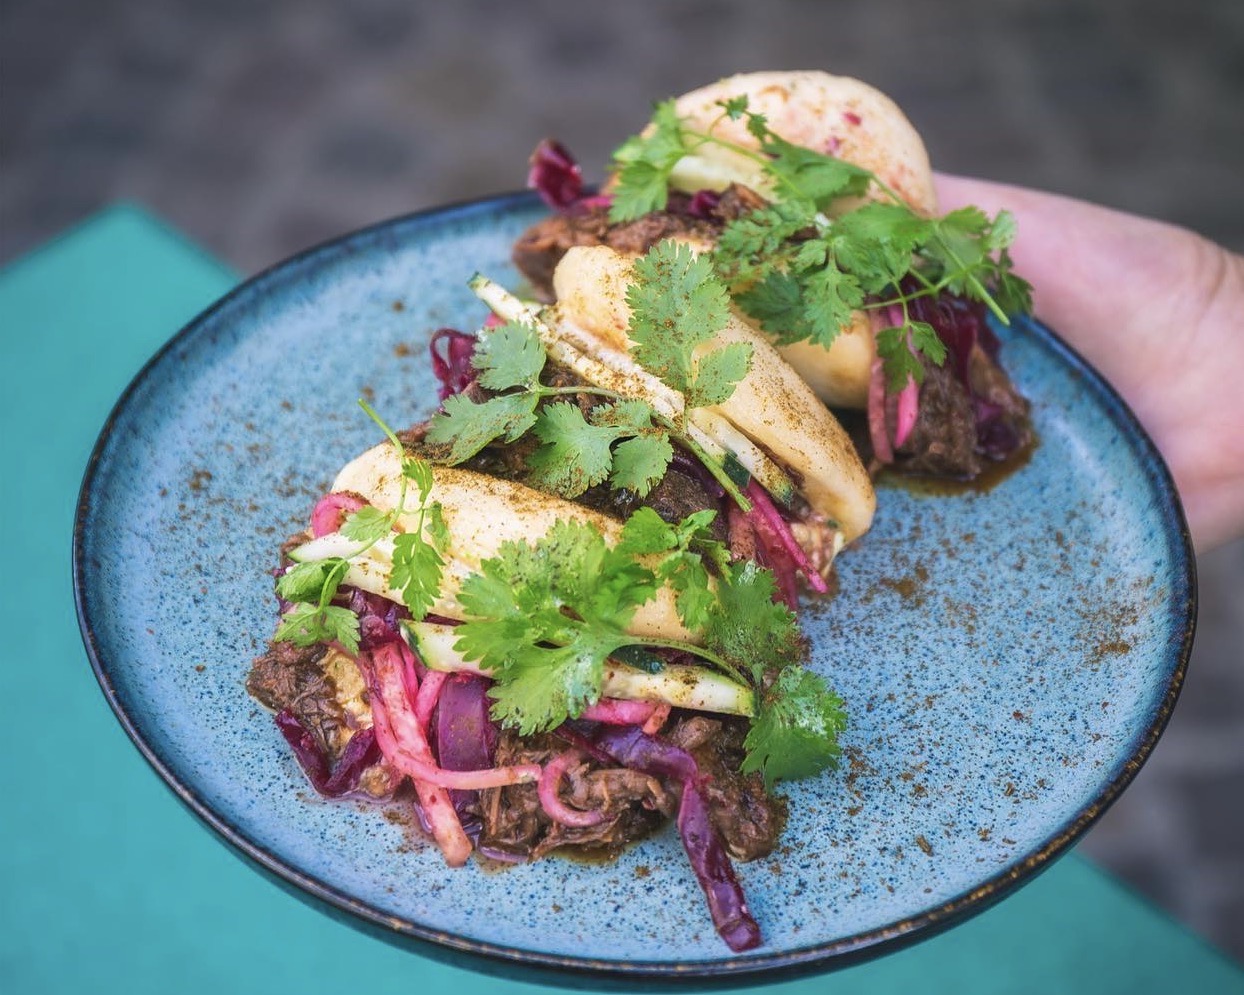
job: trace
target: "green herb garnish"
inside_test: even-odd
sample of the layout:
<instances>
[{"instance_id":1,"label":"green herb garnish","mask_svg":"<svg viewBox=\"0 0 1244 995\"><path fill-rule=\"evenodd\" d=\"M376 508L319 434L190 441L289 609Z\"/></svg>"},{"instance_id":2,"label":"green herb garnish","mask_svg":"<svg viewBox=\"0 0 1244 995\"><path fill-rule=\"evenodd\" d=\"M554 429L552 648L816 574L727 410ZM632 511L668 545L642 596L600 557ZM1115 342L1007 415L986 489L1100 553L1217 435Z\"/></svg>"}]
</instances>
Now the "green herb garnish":
<instances>
[{"instance_id":1,"label":"green herb garnish","mask_svg":"<svg viewBox=\"0 0 1244 995\"><path fill-rule=\"evenodd\" d=\"M636 344L632 356L637 365L683 397L678 418L659 413L646 401L592 385L548 387L539 380L549 357L539 332L530 323L512 321L482 334L472 359L481 386L498 393L481 401L464 394L450 396L432 419L426 441L445 450L439 458L452 466L464 462L495 441L513 442L530 432L540 444L526 460L530 484L571 499L602 483L644 496L666 475L676 441L697 456L719 480L724 474L687 435L687 410L723 402L750 368L751 345L736 342L711 351L703 347L728 323L728 294L707 260L672 242L661 242L637 263L627 297L632 311L629 333ZM748 506L734 482L726 478L722 484L743 507ZM582 398L598 397L602 402L588 408ZM576 401L557 401L557 397L574 394Z\"/></svg>"},{"instance_id":2,"label":"green herb garnish","mask_svg":"<svg viewBox=\"0 0 1244 995\"><path fill-rule=\"evenodd\" d=\"M966 208L932 220L918 215L874 173L828 155L789 143L770 130L764 116L749 109L746 96L721 101L722 117L743 121L760 148L748 148L715 135L713 126L699 131L678 118L672 102L659 105L646 134L629 139L615 154L612 218L617 223L666 206L670 179L680 160L708 144L722 147L755 161L771 182L772 203L727 224L711 257L715 271L729 286L733 301L781 344L805 340L828 347L858 310L883 310L892 323L879 347L891 388L924 378L920 355L940 365L945 353L929 326L910 318L910 301L947 291L982 302L1005 324L1008 312L1031 312L1031 287L1013 272L1008 249L1015 235L1014 218L1004 210L991 219L976 208ZM839 210L845 199L858 199L874 187L885 200Z\"/></svg>"},{"instance_id":3,"label":"green herb garnish","mask_svg":"<svg viewBox=\"0 0 1244 995\"><path fill-rule=\"evenodd\" d=\"M606 659L637 647L674 649L694 656L754 690L757 706L743 770L760 770L768 783L818 772L833 763L838 753L836 736L845 723L840 700L821 680L794 662L801 645L793 614L771 600L775 589L771 574L753 563L729 563L727 551L711 537L712 511L698 513L677 524L666 523L647 508L628 519L620 544L611 548L593 525L562 520L535 543L508 542L464 582L458 598L468 618L457 629L455 649L493 676L493 717L524 735L554 728L600 699ZM676 589L681 617L703 638L703 644L638 636L626 631L640 606L652 599L666 581Z\"/></svg>"},{"instance_id":4,"label":"green herb garnish","mask_svg":"<svg viewBox=\"0 0 1244 995\"><path fill-rule=\"evenodd\" d=\"M382 540L393 536L391 587L398 591L414 619L422 619L437 598L449 538L438 502L429 502L433 481L431 466L425 461L408 454L398 438L364 399L358 404L385 433L399 454L401 473L399 496L396 506L386 513L370 505L346 515L338 531L343 537L361 543L350 558L357 557ZM357 616L347 608L330 604L349 569L349 558L331 557L321 560L296 564L276 580L277 594L294 605L284 613L273 639L301 646L336 641L353 654L358 652L359 627ZM417 514L416 528L409 532L393 532L402 514ZM406 508L409 485L413 483L419 499L416 508Z\"/></svg>"}]
</instances>

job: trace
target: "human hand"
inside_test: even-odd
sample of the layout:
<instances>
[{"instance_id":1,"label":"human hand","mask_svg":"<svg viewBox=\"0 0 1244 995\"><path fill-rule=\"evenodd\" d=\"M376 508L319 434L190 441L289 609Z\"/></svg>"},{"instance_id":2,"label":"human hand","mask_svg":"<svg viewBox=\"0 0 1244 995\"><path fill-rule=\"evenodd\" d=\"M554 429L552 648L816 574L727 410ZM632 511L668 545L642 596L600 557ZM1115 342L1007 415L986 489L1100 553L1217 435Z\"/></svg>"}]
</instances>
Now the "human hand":
<instances>
[{"instance_id":1,"label":"human hand","mask_svg":"<svg viewBox=\"0 0 1244 995\"><path fill-rule=\"evenodd\" d=\"M938 175L935 183L943 212L973 203L991 214L1005 207L1017 217L1019 234L1012 250L1016 271L1033 284L1035 312L1111 382L1131 407L1169 465L1182 501L1196 548L1201 552L1244 534L1244 259L1185 229L1056 195L966 178Z\"/></svg>"}]
</instances>

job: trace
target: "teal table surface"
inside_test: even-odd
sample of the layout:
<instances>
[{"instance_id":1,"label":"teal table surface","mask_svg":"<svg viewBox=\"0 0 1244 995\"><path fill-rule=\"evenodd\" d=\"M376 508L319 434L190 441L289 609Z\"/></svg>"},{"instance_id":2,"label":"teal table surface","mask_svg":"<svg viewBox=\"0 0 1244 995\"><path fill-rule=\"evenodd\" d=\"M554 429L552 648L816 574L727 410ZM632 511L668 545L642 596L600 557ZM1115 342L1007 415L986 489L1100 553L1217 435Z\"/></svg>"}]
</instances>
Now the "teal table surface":
<instances>
[{"instance_id":1,"label":"teal table surface","mask_svg":"<svg viewBox=\"0 0 1244 995\"><path fill-rule=\"evenodd\" d=\"M453 967L366 936L304 905L247 866L183 809L133 748L107 706L87 662L74 617L70 577L70 542L78 486L94 441L117 397L148 357L183 324L236 283L236 274L139 209L119 205L0 272L0 426L3 519L10 550L8 595L3 602L9 708L3 728L5 761L0 767L0 990L7 992L294 992L304 995L321 992L536 992L544 988ZM1008 900L956 929L876 961L763 989L772 992L1129 992L1244 992L1244 973L1194 935L1165 917L1088 862L1072 854Z\"/></svg>"}]
</instances>

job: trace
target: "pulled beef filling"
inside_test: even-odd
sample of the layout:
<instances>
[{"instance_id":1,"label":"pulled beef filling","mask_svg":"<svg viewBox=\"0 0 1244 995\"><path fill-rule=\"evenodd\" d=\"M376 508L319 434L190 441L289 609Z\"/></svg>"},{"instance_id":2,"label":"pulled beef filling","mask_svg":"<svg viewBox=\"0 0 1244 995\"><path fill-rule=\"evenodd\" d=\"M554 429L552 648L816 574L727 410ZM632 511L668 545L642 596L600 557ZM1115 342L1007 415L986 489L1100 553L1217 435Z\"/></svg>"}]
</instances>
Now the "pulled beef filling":
<instances>
[{"instance_id":1,"label":"pulled beef filling","mask_svg":"<svg viewBox=\"0 0 1244 995\"><path fill-rule=\"evenodd\" d=\"M698 471L698 461L689 456L672 463L664 478L643 498L628 490L616 490L604 484L588 488L576 501L586 506L623 520L642 506L650 507L668 522L676 524L694 512L709 509L719 512L711 527L718 541L726 542L728 538L722 503L724 493L715 481ZM489 445L460 465L464 468L496 477L528 482L528 461L539 442L530 432L513 443ZM583 383L573 372L549 361L540 377L543 385L561 388L578 386ZM429 422L424 422L398 436L403 443L434 459L442 453L425 442ZM602 401L596 394L586 393L570 395L586 415ZM489 394L475 382L462 392L478 403L486 400ZM568 397L560 396L555 402L564 402Z\"/></svg>"},{"instance_id":2,"label":"pulled beef filling","mask_svg":"<svg viewBox=\"0 0 1244 995\"><path fill-rule=\"evenodd\" d=\"M289 711L314 737L321 752L328 758L337 758L347 721L338 702L335 683L322 667L328 648L318 644L304 648L285 641L270 643L266 653L254 660L246 685L250 694L274 712Z\"/></svg>"},{"instance_id":3,"label":"pulled beef filling","mask_svg":"<svg viewBox=\"0 0 1244 995\"><path fill-rule=\"evenodd\" d=\"M534 860L564 846L607 855L654 832L677 812L679 787L635 770L605 765L588 758L568 771L560 790L561 799L575 809L605 812L606 819L592 827L568 827L552 821L541 806L535 784L512 785L480 792L483 826L479 841L481 852L506 859ZM783 800L767 795L760 774L740 775L746 722L692 715L675 718L662 736L693 755L703 778L701 787L709 807L711 821L731 855L747 862L768 855L775 849L787 814ZM521 738L508 729L499 736L497 763L547 763L568 748L567 743L552 733Z\"/></svg>"},{"instance_id":4,"label":"pulled beef filling","mask_svg":"<svg viewBox=\"0 0 1244 995\"><path fill-rule=\"evenodd\" d=\"M967 479L975 478L988 462L1003 461L1033 443L1028 403L1018 392L998 362L999 342L987 323L983 304L943 293L937 299L919 298L911 303L912 317L930 323L947 349L946 361L938 367L922 357L925 378L920 390L917 420L910 437L896 451L899 469L912 473ZM889 398L887 416L894 425L894 398Z\"/></svg>"},{"instance_id":5,"label":"pulled beef filling","mask_svg":"<svg viewBox=\"0 0 1244 995\"><path fill-rule=\"evenodd\" d=\"M651 212L631 221L615 224L609 221L607 204L591 201L573 206L538 222L526 230L515 243L512 252L512 260L543 300L553 301L552 275L557 264L569 248L576 246L608 245L620 252L642 254L658 242L673 237L713 240L728 222L765 204L763 198L743 186L733 184L715 199L672 192L665 210Z\"/></svg>"},{"instance_id":6,"label":"pulled beef filling","mask_svg":"<svg viewBox=\"0 0 1244 995\"><path fill-rule=\"evenodd\" d=\"M569 827L552 821L541 806L535 784L512 785L480 791L483 826L479 839L479 852L504 859L534 860L566 845L605 855L616 853L623 845L646 837L675 813L677 800L658 780L643 773L622 768L606 768L591 760L568 770L561 786L560 796L573 807L605 813L606 819L591 827ZM569 747L566 742L550 733L521 737L511 730L504 730L498 740L496 762L500 765L522 763L546 764Z\"/></svg>"},{"instance_id":7,"label":"pulled beef filling","mask_svg":"<svg viewBox=\"0 0 1244 995\"><path fill-rule=\"evenodd\" d=\"M920 390L918 411L915 425L902 446L895 448L899 466L907 472L927 475L972 477L979 473L982 464L976 450L977 434L974 410L967 389L957 378L949 362L939 366L922 357L925 376ZM892 396L887 400L888 419L893 425L896 399Z\"/></svg>"},{"instance_id":8,"label":"pulled beef filling","mask_svg":"<svg viewBox=\"0 0 1244 995\"><path fill-rule=\"evenodd\" d=\"M731 855L743 861L755 860L768 855L775 849L786 819L786 806L784 800L766 793L761 775L756 772L745 775L738 772L745 754L743 742L747 733L747 722L739 719L718 719L692 714L673 723L666 737L692 755L705 778L702 787L709 809L711 821Z\"/></svg>"}]
</instances>

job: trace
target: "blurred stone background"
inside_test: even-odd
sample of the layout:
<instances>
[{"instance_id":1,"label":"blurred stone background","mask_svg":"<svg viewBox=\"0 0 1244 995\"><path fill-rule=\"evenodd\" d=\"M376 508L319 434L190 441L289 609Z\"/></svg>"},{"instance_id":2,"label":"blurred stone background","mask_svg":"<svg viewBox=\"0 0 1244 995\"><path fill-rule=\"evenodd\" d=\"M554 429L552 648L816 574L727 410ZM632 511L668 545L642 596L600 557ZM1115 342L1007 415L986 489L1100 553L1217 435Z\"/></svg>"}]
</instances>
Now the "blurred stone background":
<instances>
[{"instance_id":1,"label":"blurred stone background","mask_svg":"<svg viewBox=\"0 0 1244 995\"><path fill-rule=\"evenodd\" d=\"M869 80L895 98L925 136L935 167L1049 189L1184 224L1244 252L1244 2L1203 0L1073 3L1062 0L817 1L633 0L628 3L333 0L6 0L0 7L0 266L112 201L129 198L149 207L246 274L324 239L393 215L522 186L527 152L541 136L556 135L574 150L594 180L612 147L645 120L650 103L736 71L781 68L823 68ZM1080 847L1186 923L1244 959L1244 546L1237 542L1200 559L1201 623L1186 688L1168 732L1136 782Z\"/></svg>"}]
</instances>

